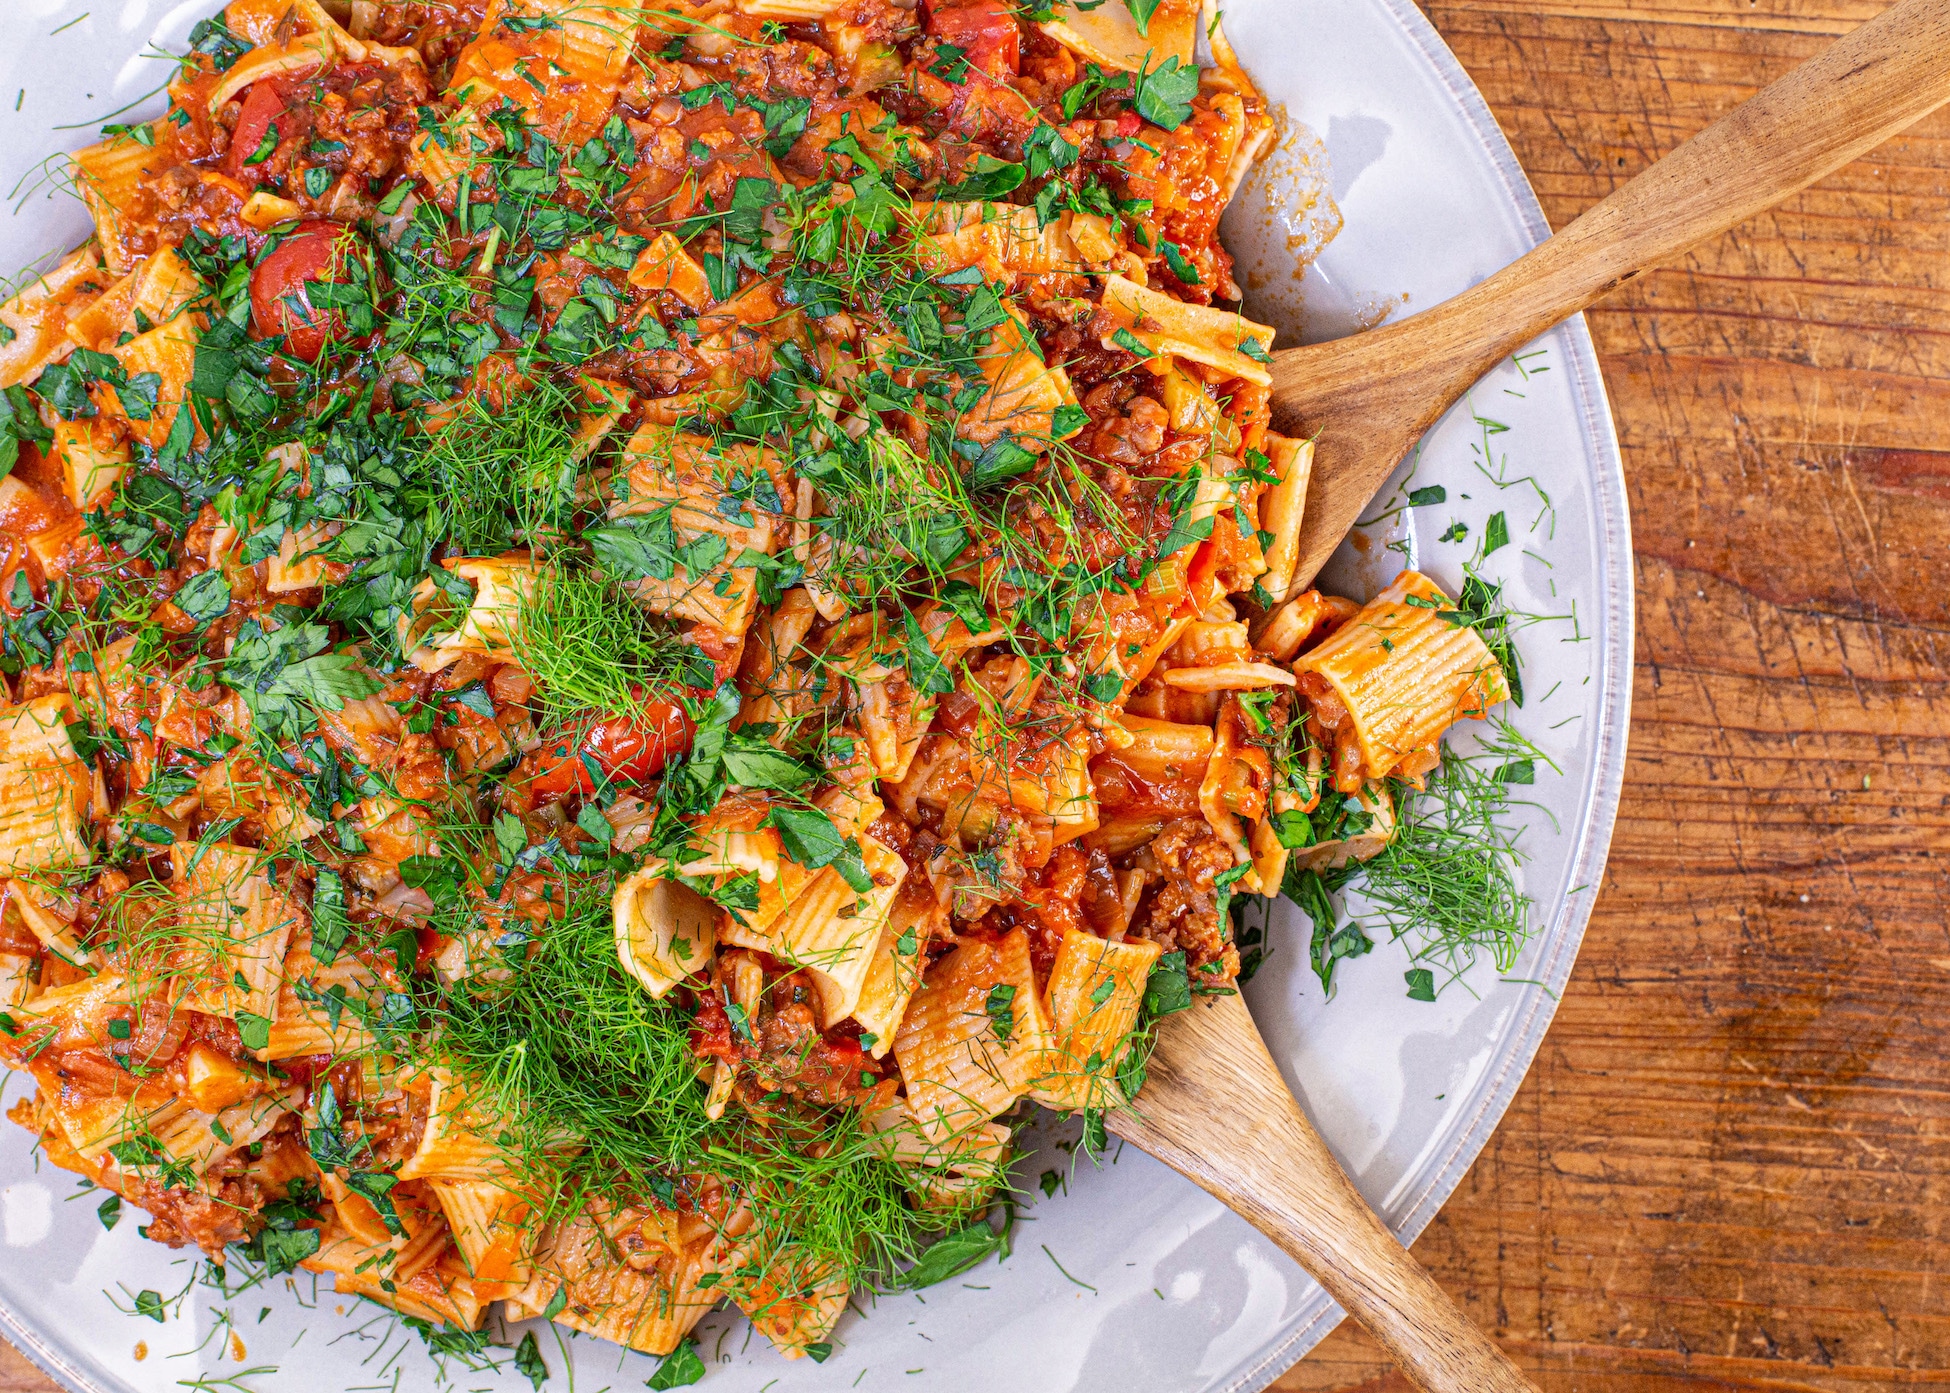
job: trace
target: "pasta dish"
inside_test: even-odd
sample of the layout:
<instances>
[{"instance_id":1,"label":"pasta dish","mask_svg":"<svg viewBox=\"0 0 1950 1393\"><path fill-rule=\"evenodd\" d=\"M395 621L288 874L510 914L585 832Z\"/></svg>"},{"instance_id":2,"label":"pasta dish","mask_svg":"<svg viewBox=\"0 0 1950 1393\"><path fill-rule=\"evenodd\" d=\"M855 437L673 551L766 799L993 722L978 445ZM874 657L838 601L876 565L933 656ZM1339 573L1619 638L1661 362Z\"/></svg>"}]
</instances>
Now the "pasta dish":
<instances>
[{"instance_id":1,"label":"pasta dish","mask_svg":"<svg viewBox=\"0 0 1950 1393\"><path fill-rule=\"evenodd\" d=\"M195 28L158 119L115 126L59 166L95 220L92 239L21 278L0 320L0 1059L36 1087L11 1113L50 1161L148 1213L147 1237L274 1276L304 1269L434 1328L480 1332L493 1305L677 1360L701 1315L729 1300L786 1356L827 1357L851 1292L952 1275L935 1235L988 1230L1026 1101L1082 1118L1086 1150L1139 1094L1153 1032L1248 971L1237 911L1251 896L1308 895L1397 838L1402 796L1439 771L1443 732L1505 700L1513 674L1480 605L1408 569L1366 604L1319 593L1296 571L1313 445L1272 429L1270 329L1246 319L1216 223L1276 126L1211 14L1168 0L408 0L237 0Z\"/></svg>"}]
</instances>

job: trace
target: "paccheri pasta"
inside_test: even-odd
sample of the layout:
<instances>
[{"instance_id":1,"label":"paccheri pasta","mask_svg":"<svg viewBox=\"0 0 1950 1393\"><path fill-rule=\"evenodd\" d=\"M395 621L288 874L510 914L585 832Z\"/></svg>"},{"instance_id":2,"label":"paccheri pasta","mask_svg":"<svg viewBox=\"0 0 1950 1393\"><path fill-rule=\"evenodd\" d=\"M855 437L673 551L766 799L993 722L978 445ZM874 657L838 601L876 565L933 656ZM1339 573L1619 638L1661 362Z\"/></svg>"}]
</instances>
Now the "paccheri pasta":
<instances>
[{"instance_id":1,"label":"paccheri pasta","mask_svg":"<svg viewBox=\"0 0 1950 1393\"><path fill-rule=\"evenodd\" d=\"M1273 125L1212 20L1213 66L1194 64L1201 16L1178 0L1027 13L999 0L349 0L239 0L197 29L159 120L116 129L69 164L97 235L0 305L0 667L0 1058L39 1086L13 1113L57 1163L149 1210L151 1237L284 1272L303 1266L404 1314L475 1330L493 1303L658 1354L729 1298L786 1354L823 1357L846 1298L988 1203L1003 1178L1019 1103L1092 1114L1133 1101L1152 1019L1239 974L1230 902L1387 845L1396 790L1434 770L1441 733L1505 696L1505 674L1465 614L1413 571L1364 608L1293 584L1312 448L1269 427L1269 329L1244 319L1215 223ZM1318 840L1307 817L1326 797L1364 812L1345 836Z\"/></svg>"}]
</instances>

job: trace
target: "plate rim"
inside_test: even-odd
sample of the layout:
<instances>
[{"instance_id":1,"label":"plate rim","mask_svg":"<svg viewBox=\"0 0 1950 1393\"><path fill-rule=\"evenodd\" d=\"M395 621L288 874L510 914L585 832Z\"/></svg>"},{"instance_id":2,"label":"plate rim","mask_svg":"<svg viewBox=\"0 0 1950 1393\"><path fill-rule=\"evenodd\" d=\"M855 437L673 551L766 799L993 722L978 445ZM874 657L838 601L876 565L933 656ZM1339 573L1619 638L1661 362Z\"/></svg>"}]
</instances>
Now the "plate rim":
<instances>
[{"instance_id":1,"label":"plate rim","mask_svg":"<svg viewBox=\"0 0 1950 1393\"><path fill-rule=\"evenodd\" d=\"M1542 985L1504 1033L1505 1047L1438 1160L1391 1227L1405 1245L1413 1243L1454 1191L1506 1113L1546 1034L1578 955L1597 896L1622 793L1630 713L1635 610L1630 517L1620 445L1595 347L1582 313L1564 322L1572 396L1580 417L1580 434L1594 457L1590 479L1601 588L1598 713L1593 788L1580 817L1570 867L1571 885L1548 932L1551 956L1539 966ZM1411 0L1371 0L1397 27L1442 84L1498 177L1528 245L1536 246L1552 232L1534 189L1482 94L1435 27ZM1331 1333L1345 1313L1319 1291L1283 1338L1217 1387L1218 1393L1259 1393ZM0 1294L0 1333L32 1365L70 1393L110 1393L69 1362Z\"/></svg>"},{"instance_id":2,"label":"plate rim","mask_svg":"<svg viewBox=\"0 0 1950 1393\"><path fill-rule=\"evenodd\" d=\"M1406 1247L1413 1243L1449 1199L1506 1114L1548 1031L1578 956L1601 883L1622 793L1630 720L1635 623L1635 579L1632 566L1631 520L1620 441L1592 336L1582 312L1557 325L1568 339L1568 366L1582 437L1594 457L1590 477L1602 635L1598 659L1598 720L1593 757L1594 783L1580 817L1568 871L1570 886L1549 927L1550 956L1539 965L1541 986L1503 1034L1504 1047L1436 1165L1389 1226ZM1526 172L1476 84L1426 15L1410 0L1370 0L1395 23L1441 81L1503 185L1529 249L1553 234ZM1214 1393L1259 1393L1309 1352L1345 1319L1345 1312L1322 1291L1298 1315L1290 1333L1216 1389Z\"/></svg>"},{"instance_id":3,"label":"plate rim","mask_svg":"<svg viewBox=\"0 0 1950 1393\"><path fill-rule=\"evenodd\" d=\"M79 1370L60 1357L12 1307L4 1298L0 1296L0 1330L12 1346L26 1361L70 1393L107 1393L97 1385L88 1382Z\"/></svg>"}]
</instances>

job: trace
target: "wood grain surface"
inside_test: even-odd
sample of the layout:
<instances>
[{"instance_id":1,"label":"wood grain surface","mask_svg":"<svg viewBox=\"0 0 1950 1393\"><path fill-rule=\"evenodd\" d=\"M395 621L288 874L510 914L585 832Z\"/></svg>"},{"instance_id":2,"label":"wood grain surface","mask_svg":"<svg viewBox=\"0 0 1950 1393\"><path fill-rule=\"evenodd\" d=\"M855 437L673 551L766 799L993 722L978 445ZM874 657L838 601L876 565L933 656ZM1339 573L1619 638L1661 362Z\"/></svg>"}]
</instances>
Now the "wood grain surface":
<instances>
[{"instance_id":1,"label":"wood grain surface","mask_svg":"<svg viewBox=\"0 0 1950 1393\"><path fill-rule=\"evenodd\" d=\"M1636 546L1638 646L1629 770L1609 867L1576 973L1528 1079L1489 1146L1415 1252L1546 1390L1867 1390L1950 1385L1950 1293L1939 1278L1950 1220L1950 1088L1938 1010L1950 983L1950 834L1950 229L1950 120L1943 113L1669 269L1643 278L1589 314L1624 447ZM1508 132L1554 226L1561 226L1693 131L1882 7L1857 0L1486 1L1426 7ZM1347 1323L1276 1385L1283 1393L1405 1390L1373 1343Z\"/></svg>"},{"instance_id":2,"label":"wood grain surface","mask_svg":"<svg viewBox=\"0 0 1950 1393\"><path fill-rule=\"evenodd\" d=\"M1502 1127L1415 1251L1475 1318L1551 1393L1726 1393L1950 1387L1950 1288L1938 1275L1950 1236L1950 1080L1940 1014L1950 992L1950 148L1950 115L1943 114L1590 313L1624 447L1634 513L1639 631L1630 768L1605 886L1558 1018ZM1873 0L1490 0L1454 6L1423 3L1486 96L1558 227L1692 132L1883 6ZM1408 1388L1368 1338L1346 1324L1275 1385L1285 1393L1397 1393ZM50 1384L0 1344L0 1393L49 1393Z\"/></svg>"}]
</instances>

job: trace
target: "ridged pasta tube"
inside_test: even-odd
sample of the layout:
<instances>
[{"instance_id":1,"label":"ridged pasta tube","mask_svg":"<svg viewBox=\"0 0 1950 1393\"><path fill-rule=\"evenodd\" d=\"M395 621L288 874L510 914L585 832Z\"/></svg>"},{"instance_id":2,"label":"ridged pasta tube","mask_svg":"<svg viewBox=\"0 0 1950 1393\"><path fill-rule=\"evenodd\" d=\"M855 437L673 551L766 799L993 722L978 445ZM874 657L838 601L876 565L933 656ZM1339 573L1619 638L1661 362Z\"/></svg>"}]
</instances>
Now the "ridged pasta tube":
<instances>
[{"instance_id":1,"label":"ridged pasta tube","mask_svg":"<svg viewBox=\"0 0 1950 1393\"><path fill-rule=\"evenodd\" d=\"M1509 695L1502 667L1479 635L1434 582L1419 572L1406 571L1327 639L1294 663L1295 676L1314 675L1331 688L1353 722L1367 779L1378 780L1392 774L1407 757L1432 750L1444 732L1460 718L1480 718Z\"/></svg>"}]
</instances>

